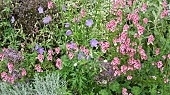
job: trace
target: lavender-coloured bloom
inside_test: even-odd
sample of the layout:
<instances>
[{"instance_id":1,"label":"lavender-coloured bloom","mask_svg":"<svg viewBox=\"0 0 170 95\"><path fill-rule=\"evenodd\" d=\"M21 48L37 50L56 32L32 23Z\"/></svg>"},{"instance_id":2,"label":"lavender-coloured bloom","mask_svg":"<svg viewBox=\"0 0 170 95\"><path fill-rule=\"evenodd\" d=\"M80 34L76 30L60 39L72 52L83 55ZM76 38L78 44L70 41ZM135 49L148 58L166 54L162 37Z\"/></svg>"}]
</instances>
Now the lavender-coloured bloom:
<instances>
[{"instance_id":1,"label":"lavender-coloured bloom","mask_svg":"<svg viewBox=\"0 0 170 95\"><path fill-rule=\"evenodd\" d=\"M44 48L38 48L38 50L37 51L41 54L43 54L44 50Z\"/></svg>"},{"instance_id":2,"label":"lavender-coloured bloom","mask_svg":"<svg viewBox=\"0 0 170 95\"><path fill-rule=\"evenodd\" d=\"M91 59L91 56L86 56L86 59L89 60Z\"/></svg>"},{"instance_id":3,"label":"lavender-coloured bloom","mask_svg":"<svg viewBox=\"0 0 170 95\"><path fill-rule=\"evenodd\" d=\"M32 48L32 53L34 50L34 48Z\"/></svg>"},{"instance_id":4,"label":"lavender-coloured bloom","mask_svg":"<svg viewBox=\"0 0 170 95\"><path fill-rule=\"evenodd\" d=\"M63 4L62 9L65 13L66 9L66 8Z\"/></svg>"},{"instance_id":5,"label":"lavender-coloured bloom","mask_svg":"<svg viewBox=\"0 0 170 95\"><path fill-rule=\"evenodd\" d=\"M72 31L71 30L67 30L66 33L67 37L68 36L72 34Z\"/></svg>"},{"instance_id":6,"label":"lavender-coloured bloom","mask_svg":"<svg viewBox=\"0 0 170 95\"><path fill-rule=\"evenodd\" d=\"M78 56L78 60L80 60L84 57L82 53L79 53Z\"/></svg>"},{"instance_id":7,"label":"lavender-coloured bloom","mask_svg":"<svg viewBox=\"0 0 170 95\"><path fill-rule=\"evenodd\" d=\"M75 43L71 42L70 44L70 48L73 49L75 45Z\"/></svg>"},{"instance_id":8,"label":"lavender-coloured bloom","mask_svg":"<svg viewBox=\"0 0 170 95\"><path fill-rule=\"evenodd\" d=\"M39 47L38 44L36 44L35 48L37 51Z\"/></svg>"},{"instance_id":9,"label":"lavender-coloured bloom","mask_svg":"<svg viewBox=\"0 0 170 95\"><path fill-rule=\"evenodd\" d=\"M11 23L14 23L15 19L14 16L12 16L11 21Z\"/></svg>"},{"instance_id":10,"label":"lavender-coloured bloom","mask_svg":"<svg viewBox=\"0 0 170 95\"><path fill-rule=\"evenodd\" d=\"M90 26L88 27L92 26L93 22L93 20L91 19L87 20L86 21L86 26Z\"/></svg>"},{"instance_id":11,"label":"lavender-coloured bloom","mask_svg":"<svg viewBox=\"0 0 170 95\"><path fill-rule=\"evenodd\" d=\"M69 23L65 23L65 27L67 28L71 26L70 25Z\"/></svg>"},{"instance_id":12,"label":"lavender-coloured bloom","mask_svg":"<svg viewBox=\"0 0 170 95\"><path fill-rule=\"evenodd\" d=\"M40 13L43 13L43 8L40 6L38 9L39 14Z\"/></svg>"},{"instance_id":13,"label":"lavender-coloured bloom","mask_svg":"<svg viewBox=\"0 0 170 95\"><path fill-rule=\"evenodd\" d=\"M43 21L44 24L48 24L51 20L51 18L52 17L48 16L44 18Z\"/></svg>"},{"instance_id":14,"label":"lavender-coloured bloom","mask_svg":"<svg viewBox=\"0 0 170 95\"><path fill-rule=\"evenodd\" d=\"M91 39L93 40L90 40L91 47L97 47L98 41L95 39Z\"/></svg>"}]
</instances>

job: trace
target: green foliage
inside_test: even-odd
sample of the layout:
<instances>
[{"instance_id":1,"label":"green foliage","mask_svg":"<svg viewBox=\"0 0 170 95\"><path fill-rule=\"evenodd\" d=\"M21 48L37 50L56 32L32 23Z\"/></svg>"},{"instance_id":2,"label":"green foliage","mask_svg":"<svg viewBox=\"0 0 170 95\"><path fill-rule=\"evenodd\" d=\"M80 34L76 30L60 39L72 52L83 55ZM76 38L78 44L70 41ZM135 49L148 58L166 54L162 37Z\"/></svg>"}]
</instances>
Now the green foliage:
<instances>
[{"instance_id":1,"label":"green foliage","mask_svg":"<svg viewBox=\"0 0 170 95\"><path fill-rule=\"evenodd\" d=\"M61 95L66 94L70 95L69 94L66 90L66 81L63 80L60 76L60 75L53 72L54 73L46 73L46 75L44 76L39 75L41 74L36 74L34 78L34 82L30 83L17 83L13 85L9 84L5 82L1 82L0 85L0 94L3 95Z\"/></svg>"}]
</instances>

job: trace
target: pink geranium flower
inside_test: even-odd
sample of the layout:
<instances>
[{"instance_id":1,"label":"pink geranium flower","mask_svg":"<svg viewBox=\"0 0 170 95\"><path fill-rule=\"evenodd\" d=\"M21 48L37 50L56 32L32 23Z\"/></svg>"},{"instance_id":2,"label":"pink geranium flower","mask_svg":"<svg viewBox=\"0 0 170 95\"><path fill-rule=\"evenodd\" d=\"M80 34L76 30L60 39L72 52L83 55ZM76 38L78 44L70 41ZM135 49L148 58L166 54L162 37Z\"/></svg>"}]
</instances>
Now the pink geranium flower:
<instances>
[{"instance_id":1,"label":"pink geranium flower","mask_svg":"<svg viewBox=\"0 0 170 95\"><path fill-rule=\"evenodd\" d=\"M37 71L38 72L43 72L43 70L41 68L40 64L36 64L35 68Z\"/></svg>"},{"instance_id":2,"label":"pink geranium flower","mask_svg":"<svg viewBox=\"0 0 170 95\"><path fill-rule=\"evenodd\" d=\"M47 59L51 61L52 61L52 55L48 55L48 58Z\"/></svg>"},{"instance_id":3,"label":"pink geranium flower","mask_svg":"<svg viewBox=\"0 0 170 95\"><path fill-rule=\"evenodd\" d=\"M9 73L12 73L14 67L12 63L10 63L9 61L8 66Z\"/></svg>"},{"instance_id":4,"label":"pink geranium flower","mask_svg":"<svg viewBox=\"0 0 170 95\"><path fill-rule=\"evenodd\" d=\"M127 89L126 88L122 88L122 95L127 95L128 93L127 94Z\"/></svg>"},{"instance_id":5,"label":"pink geranium flower","mask_svg":"<svg viewBox=\"0 0 170 95\"><path fill-rule=\"evenodd\" d=\"M60 58L59 57L56 61L56 66L60 71L62 68L62 62Z\"/></svg>"},{"instance_id":6,"label":"pink geranium flower","mask_svg":"<svg viewBox=\"0 0 170 95\"><path fill-rule=\"evenodd\" d=\"M38 55L38 60L42 63L44 58L45 57L41 54Z\"/></svg>"},{"instance_id":7,"label":"pink geranium flower","mask_svg":"<svg viewBox=\"0 0 170 95\"><path fill-rule=\"evenodd\" d=\"M146 3L143 3L142 7L142 11L145 12L147 7Z\"/></svg>"},{"instance_id":8,"label":"pink geranium flower","mask_svg":"<svg viewBox=\"0 0 170 95\"><path fill-rule=\"evenodd\" d=\"M59 47L55 48L56 55L57 54L61 53L60 52L60 48Z\"/></svg>"},{"instance_id":9,"label":"pink geranium flower","mask_svg":"<svg viewBox=\"0 0 170 95\"><path fill-rule=\"evenodd\" d=\"M148 37L148 45L151 44L153 45L154 37L155 36L151 35Z\"/></svg>"},{"instance_id":10,"label":"pink geranium flower","mask_svg":"<svg viewBox=\"0 0 170 95\"><path fill-rule=\"evenodd\" d=\"M48 8L49 10L52 6L52 1L49 1L48 4Z\"/></svg>"},{"instance_id":11,"label":"pink geranium flower","mask_svg":"<svg viewBox=\"0 0 170 95\"><path fill-rule=\"evenodd\" d=\"M26 74L27 74L25 69L23 67L22 70L22 76L26 76Z\"/></svg>"},{"instance_id":12,"label":"pink geranium flower","mask_svg":"<svg viewBox=\"0 0 170 95\"><path fill-rule=\"evenodd\" d=\"M4 57L4 54L2 53L0 53L0 61L3 61Z\"/></svg>"},{"instance_id":13,"label":"pink geranium flower","mask_svg":"<svg viewBox=\"0 0 170 95\"><path fill-rule=\"evenodd\" d=\"M161 48L157 48L156 51L156 55L159 55L160 49Z\"/></svg>"},{"instance_id":14,"label":"pink geranium flower","mask_svg":"<svg viewBox=\"0 0 170 95\"><path fill-rule=\"evenodd\" d=\"M53 55L53 50L51 49L48 50L48 55Z\"/></svg>"},{"instance_id":15,"label":"pink geranium flower","mask_svg":"<svg viewBox=\"0 0 170 95\"><path fill-rule=\"evenodd\" d=\"M130 76L129 74L127 77L127 80L131 80L132 78L131 74Z\"/></svg>"},{"instance_id":16,"label":"pink geranium flower","mask_svg":"<svg viewBox=\"0 0 170 95\"><path fill-rule=\"evenodd\" d=\"M163 64L162 65L162 61L158 61L157 63L157 67L160 68L162 68Z\"/></svg>"},{"instance_id":17,"label":"pink geranium flower","mask_svg":"<svg viewBox=\"0 0 170 95\"><path fill-rule=\"evenodd\" d=\"M70 60L74 57L74 54L71 52L70 51L68 55Z\"/></svg>"},{"instance_id":18,"label":"pink geranium flower","mask_svg":"<svg viewBox=\"0 0 170 95\"><path fill-rule=\"evenodd\" d=\"M114 57L113 61L111 62L113 65L117 65L120 64L120 61L118 57Z\"/></svg>"},{"instance_id":19,"label":"pink geranium flower","mask_svg":"<svg viewBox=\"0 0 170 95\"><path fill-rule=\"evenodd\" d=\"M143 19L144 24L147 24L148 23L148 19L146 18Z\"/></svg>"}]
</instances>

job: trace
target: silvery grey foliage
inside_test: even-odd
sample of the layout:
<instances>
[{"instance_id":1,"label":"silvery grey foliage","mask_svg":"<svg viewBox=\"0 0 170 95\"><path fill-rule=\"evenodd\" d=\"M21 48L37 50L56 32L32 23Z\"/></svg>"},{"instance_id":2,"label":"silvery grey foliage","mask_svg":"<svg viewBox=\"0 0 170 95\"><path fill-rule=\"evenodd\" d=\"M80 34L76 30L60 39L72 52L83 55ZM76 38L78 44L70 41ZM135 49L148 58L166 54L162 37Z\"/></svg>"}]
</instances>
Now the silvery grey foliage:
<instances>
[{"instance_id":1,"label":"silvery grey foliage","mask_svg":"<svg viewBox=\"0 0 170 95\"><path fill-rule=\"evenodd\" d=\"M13 85L10 84L5 82L0 82L0 95L61 95L66 94L66 83L65 81L61 79L60 75L55 73L47 73L45 77L43 77L38 74L36 74L34 78L34 82L32 83L26 83L28 84L22 83L16 83Z\"/></svg>"}]
</instances>

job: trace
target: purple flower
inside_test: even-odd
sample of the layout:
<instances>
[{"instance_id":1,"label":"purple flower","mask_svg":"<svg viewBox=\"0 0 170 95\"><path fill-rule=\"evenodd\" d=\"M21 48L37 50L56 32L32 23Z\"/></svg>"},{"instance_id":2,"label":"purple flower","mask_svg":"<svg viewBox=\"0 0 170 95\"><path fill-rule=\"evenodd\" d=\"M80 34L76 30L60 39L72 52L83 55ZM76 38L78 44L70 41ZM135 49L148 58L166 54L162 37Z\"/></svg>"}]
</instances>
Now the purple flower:
<instances>
[{"instance_id":1,"label":"purple flower","mask_svg":"<svg viewBox=\"0 0 170 95\"><path fill-rule=\"evenodd\" d=\"M38 9L39 13L43 13L43 8L40 6Z\"/></svg>"},{"instance_id":2,"label":"purple flower","mask_svg":"<svg viewBox=\"0 0 170 95\"><path fill-rule=\"evenodd\" d=\"M51 20L51 16L48 16L44 18L43 22L44 24L48 24L52 19Z\"/></svg>"},{"instance_id":3,"label":"purple flower","mask_svg":"<svg viewBox=\"0 0 170 95\"><path fill-rule=\"evenodd\" d=\"M63 4L62 9L65 13L66 9L66 8Z\"/></svg>"},{"instance_id":4,"label":"purple flower","mask_svg":"<svg viewBox=\"0 0 170 95\"><path fill-rule=\"evenodd\" d=\"M90 40L91 47L97 47L98 41L95 39L91 39L93 40Z\"/></svg>"},{"instance_id":5,"label":"purple flower","mask_svg":"<svg viewBox=\"0 0 170 95\"><path fill-rule=\"evenodd\" d=\"M70 25L69 23L65 23L65 27L67 28L71 26Z\"/></svg>"},{"instance_id":6,"label":"purple flower","mask_svg":"<svg viewBox=\"0 0 170 95\"><path fill-rule=\"evenodd\" d=\"M83 55L82 53L79 53L78 56L78 60L80 60L85 57Z\"/></svg>"},{"instance_id":7,"label":"purple flower","mask_svg":"<svg viewBox=\"0 0 170 95\"><path fill-rule=\"evenodd\" d=\"M72 34L72 31L71 30L67 30L66 33L67 37L68 36Z\"/></svg>"},{"instance_id":8,"label":"purple flower","mask_svg":"<svg viewBox=\"0 0 170 95\"><path fill-rule=\"evenodd\" d=\"M93 20L91 19L87 20L86 21L86 26L90 26L88 27L92 26L93 22Z\"/></svg>"},{"instance_id":9,"label":"purple flower","mask_svg":"<svg viewBox=\"0 0 170 95\"><path fill-rule=\"evenodd\" d=\"M44 48L38 48L38 50L37 51L41 54L43 54L44 50Z\"/></svg>"},{"instance_id":10,"label":"purple flower","mask_svg":"<svg viewBox=\"0 0 170 95\"><path fill-rule=\"evenodd\" d=\"M35 49L38 50L39 45L36 43Z\"/></svg>"},{"instance_id":11,"label":"purple flower","mask_svg":"<svg viewBox=\"0 0 170 95\"><path fill-rule=\"evenodd\" d=\"M14 23L15 19L14 16L12 16L11 21L11 23Z\"/></svg>"}]
</instances>

